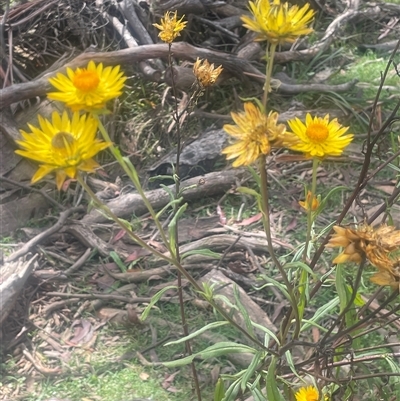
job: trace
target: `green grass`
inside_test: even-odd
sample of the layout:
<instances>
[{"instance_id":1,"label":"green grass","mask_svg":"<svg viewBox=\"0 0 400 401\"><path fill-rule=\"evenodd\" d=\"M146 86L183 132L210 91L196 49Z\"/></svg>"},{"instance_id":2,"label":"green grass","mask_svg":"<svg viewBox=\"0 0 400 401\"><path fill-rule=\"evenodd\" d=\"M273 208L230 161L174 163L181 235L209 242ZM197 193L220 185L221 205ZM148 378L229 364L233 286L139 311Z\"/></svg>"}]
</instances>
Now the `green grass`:
<instances>
[{"instance_id":1,"label":"green grass","mask_svg":"<svg viewBox=\"0 0 400 401\"><path fill-rule=\"evenodd\" d=\"M149 325L142 328L126 328L109 325L96 332L98 336L95 343L90 349L80 348L68 348L71 352L70 360L57 365L63 367L64 375L52 378L42 378L38 375L32 390L23 399L27 401L41 401L52 397L67 398L73 401L79 401L85 398L92 400L118 401L136 398L143 398L161 401L186 401L191 399L192 392L190 368L180 369L169 369L161 367L148 367L142 365L132 352L131 358L122 362L112 362L127 352L141 351L151 345L151 336ZM15 390L17 386L26 387L26 377L17 373L17 360L8 355L0 366L0 397ZM226 366L226 361L214 359L210 361L199 361L197 365L204 399L211 399L213 391L210 372L215 365ZM180 321L179 307L175 304L160 303L150 315L179 325ZM196 308L188 306L187 311L187 321L192 332L215 319L210 312L201 312ZM160 362L169 361L180 358L184 352L184 344L165 346L159 346L154 349ZM176 330L157 325L150 317L151 324L156 328L158 341L172 335L169 340L173 340ZM197 337L192 344L195 353L212 344ZM216 332L226 336L232 340L237 339L237 334L230 328L221 328ZM164 379L177 372L178 372L171 384L172 392L163 388ZM42 364L51 365L40 347L37 352L43 357ZM145 359L150 360L149 353L144 353Z\"/></svg>"}]
</instances>

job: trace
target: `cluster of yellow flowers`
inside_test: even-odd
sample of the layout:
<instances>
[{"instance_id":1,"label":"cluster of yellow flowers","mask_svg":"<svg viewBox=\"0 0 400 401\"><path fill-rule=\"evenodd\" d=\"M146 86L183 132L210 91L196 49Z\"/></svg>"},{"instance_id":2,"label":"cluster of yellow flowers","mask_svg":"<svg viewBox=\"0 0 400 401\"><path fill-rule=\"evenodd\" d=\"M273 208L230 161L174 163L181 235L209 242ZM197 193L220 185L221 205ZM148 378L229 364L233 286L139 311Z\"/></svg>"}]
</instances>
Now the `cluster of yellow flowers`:
<instances>
[{"instance_id":1,"label":"cluster of yellow flowers","mask_svg":"<svg viewBox=\"0 0 400 401\"><path fill-rule=\"evenodd\" d=\"M66 178L76 178L78 171L93 172L100 166L93 158L97 153L111 145L111 143L97 139L98 120L93 116L105 109L106 102L121 95L126 78L120 70L120 66L104 68L102 62L96 66L94 62L90 61L87 67L74 70L67 68L66 75L59 73L48 81L59 91L48 93L48 98L64 102L73 112L71 118L66 110L61 114L54 112L51 121L38 116L39 128L28 124L31 131L30 133L21 130L22 140L17 142L22 149L16 151L16 153L40 163L39 168L32 178L32 184L54 171L56 175L57 188L60 190ZM80 116L79 111L90 112Z\"/></svg>"},{"instance_id":2,"label":"cluster of yellow flowers","mask_svg":"<svg viewBox=\"0 0 400 401\"><path fill-rule=\"evenodd\" d=\"M371 281L379 285L389 285L394 289L398 289L400 285L400 231L394 227L384 225L377 228L365 224L355 229L336 226L334 228L335 233L328 242L327 247L343 247L344 249L333 261L333 263L342 263L349 262L360 263L364 257L368 259L370 263L379 270L371 277Z\"/></svg>"},{"instance_id":3,"label":"cluster of yellow flowers","mask_svg":"<svg viewBox=\"0 0 400 401\"><path fill-rule=\"evenodd\" d=\"M34 183L55 171L57 188L60 190L66 178L76 178L78 171L93 172L100 166L93 158L97 153L111 145L109 141L102 141L96 138L99 125L96 115L104 112L107 102L121 95L126 79L119 66L111 67L104 67L102 63L96 64L91 60L86 68L66 69L66 75L59 73L48 81L59 91L48 93L48 98L62 102L73 112L72 117L65 111L61 114L54 112L51 121L38 116L39 127L28 124L31 132L20 131L23 139L17 142L21 149L15 152L20 155L39 162L39 168L30 181ZM161 31L159 35L163 41L170 44L177 37L187 24L182 18L178 19L177 13L167 12L161 21L161 25L153 24ZM206 60L197 59L194 65L193 70L200 86L204 88L213 85L222 71L222 66L216 68ZM90 113L81 116L80 111Z\"/></svg>"}]
</instances>

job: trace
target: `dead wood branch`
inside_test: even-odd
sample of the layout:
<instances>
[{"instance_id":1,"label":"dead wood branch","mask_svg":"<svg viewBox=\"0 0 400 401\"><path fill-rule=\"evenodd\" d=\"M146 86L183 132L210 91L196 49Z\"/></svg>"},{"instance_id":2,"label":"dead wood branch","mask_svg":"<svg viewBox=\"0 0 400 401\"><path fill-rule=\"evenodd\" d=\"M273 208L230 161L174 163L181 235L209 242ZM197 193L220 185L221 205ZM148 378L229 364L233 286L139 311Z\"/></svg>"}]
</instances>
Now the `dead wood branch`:
<instances>
[{"instance_id":1,"label":"dead wood branch","mask_svg":"<svg viewBox=\"0 0 400 401\"><path fill-rule=\"evenodd\" d=\"M37 245L46 238L58 231L62 228L69 217L75 213L82 212L86 209L82 207L77 207L66 210L60 213L60 216L58 220L54 225L33 238L22 246L20 249L9 256L6 260L6 262L11 262L28 253L31 249Z\"/></svg>"},{"instance_id":2,"label":"dead wood branch","mask_svg":"<svg viewBox=\"0 0 400 401\"><path fill-rule=\"evenodd\" d=\"M278 63L285 63L293 61L304 61L314 57L318 54L325 52L334 41L339 30L346 24L355 19L366 19L374 17L380 12L380 8L375 5L359 10L356 8L349 8L342 14L336 17L328 27L322 39L309 48L303 50L279 52L275 54L275 61ZM354 3L354 7L356 7L357 3Z\"/></svg>"},{"instance_id":3,"label":"dead wood branch","mask_svg":"<svg viewBox=\"0 0 400 401\"><path fill-rule=\"evenodd\" d=\"M2 324L12 310L14 305L18 298L19 294L33 270L37 265L37 254L30 259L31 260L25 261L20 260L12 263L6 263L0 267L0 298L1 302L0 313L0 324Z\"/></svg>"},{"instance_id":4,"label":"dead wood branch","mask_svg":"<svg viewBox=\"0 0 400 401\"><path fill-rule=\"evenodd\" d=\"M210 173L200 177L192 178L182 182L181 186L183 198L185 202L201 197L214 196L217 194L222 193L232 188L236 182L246 171L242 169L230 170ZM129 217L132 215L140 216L148 211L140 195L136 193L130 193L109 201L106 205L119 217ZM159 210L170 202L169 194L163 189L157 189L146 192L146 196L155 210ZM82 223L90 225L94 223L107 222L107 217L95 210L94 210L83 218ZM168 186L173 193L175 190L175 185Z\"/></svg>"},{"instance_id":5,"label":"dead wood branch","mask_svg":"<svg viewBox=\"0 0 400 401\"><path fill-rule=\"evenodd\" d=\"M17 102L37 96L44 96L53 89L47 79L59 72L65 73L67 67L74 69L74 68L86 66L89 61L92 60L97 63L101 62L107 65L128 64L154 58L167 58L169 49L167 44L157 44L155 45L146 45L133 48L102 53L83 53L62 68L45 75L40 78L27 83L15 84L0 91L0 109L8 106L13 103ZM197 57L207 59L216 65L222 65L225 70L235 76L240 78L244 74L253 77L260 82L264 82L264 75L247 60L238 57L234 55L201 48L196 47L184 42L172 43L172 52L175 57L184 60L196 61ZM280 89L283 94L287 86L285 85L281 85ZM293 88L289 88L290 90L289 94L293 94ZM330 90L339 90L335 87L331 87ZM304 91L303 86L297 93Z\"/></svg>"},{"instance_id":6,"label":"dead wood branch","mask_svg":"<svg viewBox=\"0 0 400 401\"><path fill-rule=\"evenodd\" d=\"M247 295L245 291L232 280L228 278L219 271L214 270L201 278L200 282L215 286L214 291L215 295L222 295L222 298L215 298L215 302L227 312L240 327L246 327L245 318L237 310L233 310L229 304L223 300L223 297L227 298L231 304L235 305L236 301L234 296L233 287L236 286L240 297L240 301L252 321L276 333L277 329L263 310ZM258 329L254 331L260 339L264 339L265 333Z\"/></svg>"}]
</instances>

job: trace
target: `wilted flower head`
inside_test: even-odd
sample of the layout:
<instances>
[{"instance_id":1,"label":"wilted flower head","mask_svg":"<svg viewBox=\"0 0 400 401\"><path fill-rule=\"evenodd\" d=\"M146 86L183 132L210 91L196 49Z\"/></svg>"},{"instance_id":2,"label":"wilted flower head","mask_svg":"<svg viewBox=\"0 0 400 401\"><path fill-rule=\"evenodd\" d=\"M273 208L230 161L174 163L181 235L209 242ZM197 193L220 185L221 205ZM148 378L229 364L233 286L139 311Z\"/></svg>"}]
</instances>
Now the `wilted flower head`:
<instances>
[{"instance_id":1,"label":"wilted flower head","mask_svg":"<svg viewBox=\"0 0 400 401\"><path fill-rule=\"evenodd\" d=\"M173 12L168 11L164 14L164 18L161 19L161 25L154 23L153 26L160 30L159 36L161 40L167 43L171 44L176 37L180 36L180 32L186 27L187 21L183 21L184 15L178 21L177 15L177 11Z\"/></svg>"},{"instance_id":2,"label":"wilted flower head","mask_svg":"<svg viewBox=\"0 0 400 401\"><path fill-rule=\"evenodd\" d=\"M216 81L223 69L222 66L214 67L214 64L210 64L207 59L201 61L198 57L197 60L194 64L193 68L193 72L198 81L202 87L208 87L213 85Z\"/></svg>"},{"instance_id":3,"label":"wilted flower head","mask_svg":"<svg viewBox=\"0 0 400 401\"><path fill-rule=\"evenodd\" d=\"M288 121L289 126L294 134L298 138L298 142L289 147L290 149L302 152L308 157L315 157L322 158L328 156L337 156L341 155L345 147L349 145L353 138L352 134L343 135L348 131L349 127L344 127L335 119L329 121L329 114L323 118L319 117L313 117L307 112L305 124L298 118Z\"/></svg>"},{"instance_id":4,"label":"wilted flower head","mask_svg":"<svg viewBox=\"0 0 400 401\"><path fill-rule=\"evenodd\" d=\"M378 272L371 277L371 281L380 285L389 285L393 288L398 288L400 283L400 231L393 227L384 225L376 229L367 225L363 225L356 229L346 228L335 226L334 229L335 233L328 242L327 247L344 247L343 252L334 259L332 263L338 263L351 262L360 263L364 255L371 264L377 268Z\"/></svg>"},{"instance_id":5,"label":"wilted flower head","mask_svg":"<svg viewBox=\"0 0 400 401\"><path fill-rule=\"evenodd\" d=\"M388 286L392 287L393 290L400 290L400 275L394 275L390 270L382 269L378 269L378 272L371 276L370 280L374 283L381 286Z\"/></svg>"},{"instance_id":6,"label":"wilted flower head","mask_svg":"<svg viewBox=\"0 0 400 401\"><path fill-rule=\"evenodd\" d=\"M313 19L315 13L313 10L309 10L310 6L307 2L301 9L297 6L291 6L287 3L282 3L278 0L256 0L255 2L251 1L249 3L250 11L253 18L246 16L241 17L245 27L257 33L258 34L256 40L261 41L266 40L273 44L292 43L300 36L310 34L314 30L307 26Z\"/></svg>"},{"instance_id":7,"label":"wilted flower head","mask_svg":"<svg viewBox=\"0 0 400 401\"><path fill-rule=\"evenodd\" d=\"M374 237L374 232L373 228L367 225L361 225L358 229L346 228L338 226L334 226L333 229L335 233L330 239L326 246L331 248L338 247L343 247L344 249L333 261L333 263L342 263L349 262L360 263L364 255L368 241L371 241Z\"/></svg>"},{"instance_id":8,"label":"wilted flower head","mask_svg":"<svg viewBox=\"0 0 400 401\"><path fill-rule=\"evenodd\" d=\"M227 133L237 139L237 142L223 149L222 153L227 155L228 160L237 158L232 165L234 167L249 165L258 159L261 154L265 155L269 153L272 147L279 147L284 146L286 140L290 140L285 135L286 129L285 125L276 123L279 117L277 112L271 112L267 115L252 103L248 102L244 104L244 112L236 113L232 112L231 115L236 125L225 124L223 128Z\"/></svg>"},{"instance_id":9,"label":"wilted flower head","mask_svg":"<svg viewBox=\"0 0 400 401\"><path fill-rule=\"evenodd\" d=\"M50 78L49 81L59 92L52 92L48 93L48 98L51 99L61 101L74 111L85 110L91 111L104 109L107 101L115 98L121 95L126 78L120 70L120 66L103 68L103 63L97 65L91 60L86 68L78 68L74 70L67 68L67 76L63 74L59 73L54 78Z\"/></svg>"},{"instance_id":10,"label":"wilted flower head","mask_svg":"<svg viewBox=\"0 0 400 401\"><path fill-rule=\"evenodd\" d=\"M296 399L296 401L319 401L319 393L317 389L313 386L309 386L307 387L303 387L298 390L295 395Z\"/></svg>"},{"instance_id":11,"label":"wilted flower head","mask_svg":"<svg viewBox=\"0 0 400 401\"><path fill-rule=\"evenodd\" d=\"M23 139L16 142L23 150L16 150L17 154L39 162L40 164L39 168L34 175L31 182L35 183L51 172L55 171L56 177L57 188L60 189L67 176L71 178L75 178L78 171L93 172L99 165L93 158L97 153L112 145L96 138L98 123L91 115L84 115L80 116L76 111L70 120L68 114L65 110L62 115L56 112L52 113L52 122L38 115L40 129L29 124L31 134L21 130Z\"/></svg>"}]
</instances>

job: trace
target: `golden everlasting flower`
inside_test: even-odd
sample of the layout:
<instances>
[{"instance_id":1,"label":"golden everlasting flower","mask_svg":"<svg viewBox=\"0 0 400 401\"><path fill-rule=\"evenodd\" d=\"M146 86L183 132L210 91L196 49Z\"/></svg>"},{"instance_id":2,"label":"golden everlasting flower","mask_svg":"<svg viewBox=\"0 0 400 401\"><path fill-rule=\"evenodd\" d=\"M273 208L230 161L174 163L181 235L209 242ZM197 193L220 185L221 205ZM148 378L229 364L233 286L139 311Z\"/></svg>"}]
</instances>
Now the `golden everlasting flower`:
<instances>
[{"instance_id":1,"label":"golden everlasting flower","mask_svg":"<svg viewBox=\"0 0 400 401\"><path fill-rule=\"evenodd\" d=\"M374 235L372 227L365 225L357 229L345 228L337 226L333 227L335 234L330 239L326 246L331 248L338 247L342 247L344 248L343 252L336 257L333 261L334 264L349 262L359 263L362 261L368 241L373 239Z\"/></svg>"},{"instance_id":2,"label":"golden everlasting flower","mask_svg":"<svg viewBox=\"0 0 400 401\"><path fill-rule=\"evenodd\" d=\"M376 284L383 286L388 286L392 287L393 290L397 290L396 289L400 290L400 278L399 276L395 276L392 272L384 269L378 269L378 272L373 275L370 279L370 281Z\"/></svg>"},{"instance_id":3,"label":"golden everlasting flower","mask_svg":"<svg viewBox=\"0 0 400 401\"><path fill-rule=\"evenodd\" d=\"M55 171L56 177L57 188L61 189L66 177L75 178L78 171L92 172L100 165L93 158L96 154L111 145L96 138L98 123L91 115L84 115L80 116L76 111L73 115L71 120L65 110L62 115L56 112L52 113L52 122L38 115L40 129L29 124L31 134L21 130L23 140L17 141L18 145L24 150L16 150L17 154L39 162L40 164L39 168L34 175L31 182L35 183L51 172Z\"/></svg>"},{"instance_id":4,"label":"golden everlasting flower","mask_svg":"<svg viewBox=\"0 0 400 401\"><path fill-rule=\"evenodd\" d=\"M278 117L278 113L274 112L270 112L268 116L252 103L248 102L244 104L244 112L236 113L232 112L231 115L236 125L227 124L222 127L227 133L237 139L238 141L222 150L222 153L227 155L227 160L236 159L231 166L236 167L250 164L256 161L261 154L268 154L273 146L277 147L283 146L286 140L290 140L285 136L286 128L284 124L277 124Z\"/></svg>"},{"instance_id":5,"label":"golden everlasting flower","mask_svg":"<svg viewBox=\"0 0 400 401\"><path fill-rule=\"evenodd\" d=\"M216 81L223 69L222 66L214 67L214 64L210 64L207 60L200 60L198 57L197 60L194 64L193 68L193 72L198 81L202 87L208 87L213 85Z\"/></svg>"},{"instance_id":6,"label":"golden everlasting flower","mask_svg":"<svg viewBox=\"0 0 400 401\"><path fill-rule=\"evenodd\" d=\"M364 255L368 259L370 263L379 270L371 277L371 281L380 285L388 285L395 289L400 287L400 231L393 227L384 225L374 229L371 226L363 225L356 229L346 228L335 226L333 227L335 232L326 246L329 247L344 247L343 252L334 259L332 263L338 263L351 262L360 263Z\"/></svg>"},{"instance_id":7,"label":"golden everlasting flower","mask_svg":"<svg viewBox=\"0 0 400 401\"><path fill-rule=\"evenodd\" d=\"M100 110L105 108L106 102L121 95L126 78L120 70L120 66L103 68L102 62L96 66L94 62L89 61L87 68L77 68L74 72L71 68L67 68L67 76L58 72L55 78L50 78L49 81L59 92L49 92L47 98L63 102L74 111L85 110Z\"/></svg>"},{"instance_id":8,"label":"golden everlasting flower","mask_svg":"<svg viewBox=\"0 0 400 401\"><path fill-rule=\"evenodd\" d=\"M167 43L171 44L176 37L180 36L180 32L186 27L187 21L182 21L184 17L183 15L178 21L177 16L177 10L173 13L169 11L164 14L164 18L161 19L161 24L152 24L161 31L158 36L159 36L161 40Z\"/></svg>"},{"instance_id":9,"label":"golden everlasting flower","mask_svg":"<svg viewBox=\"0 0 400 401\"><path fill-rule=\"evenodd\" d=\"M304 387L300 388L300 390L296 392L295 397L296 397L296 401L318 401L319 399L319 393L317 389L313 386L307 386L309 387Z\"/></svg>"},{"instance_id":10,"label":"golden everlasting flower","mask_svg":"<svg viewBox=\"0 0 400 401\"><path fill-rule=\"evenodd\" d=\"M299 205L304 209L307 210L311 209L313 211L317 210L320 204L319 200L314 195L312 199L311 200L312 194L311 196L311 191L308 191L307 196L305 201L299 201Z\"/></svg>"},{"instance_id":11,"label":"golden everlasting flower","mask_svg":"<svg viewBox=\"0 0 400 401\"><path fill-rule=\"evenodd\" d=\"M256 40L260 41L267 40L272 44L293 43L299 36L306 35L314 31L307 26L313 19L315 13L313 10L309 10L310 6L307 2L301 9L297 6L291 6L287 3L281 4L280 0L257 0L254 2L250 1L249 6L253 18L246 16L241 17L245 27L257 33Z\"/></svg>"},{"instance_id":12,"label":"golden everlasting flower","mask_svg":"<svg viewBox=\"0 0 400 401\"><path fill-rule=\"evenodd\" d=\"M323 118L319 117L313 117L307 112L305 125L299 118L288 121L289 126L299 141L291 146L290 149L302 152L308 157L315 157L322 158L328 156L337 156L341 155L345 147L349 145L353 138L352 134L344 135L350 127L344 127L335 119L329 121L329 115L327 115Z\"/></svg>"},{"instance_id":13,"label":"golden everlasting flower","mask_svg":"<svg viewBox=\"0 0 400 401\"><path fill-rule=\"evenodd\" d=\"M389 226L383 225L376 230L376 238L377 246L384 249L389 252L395 251L400 248L400 231L393 226Z\"/></svg>"}]
</instances>

